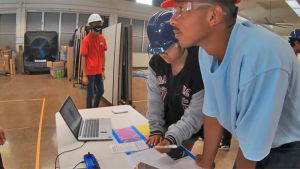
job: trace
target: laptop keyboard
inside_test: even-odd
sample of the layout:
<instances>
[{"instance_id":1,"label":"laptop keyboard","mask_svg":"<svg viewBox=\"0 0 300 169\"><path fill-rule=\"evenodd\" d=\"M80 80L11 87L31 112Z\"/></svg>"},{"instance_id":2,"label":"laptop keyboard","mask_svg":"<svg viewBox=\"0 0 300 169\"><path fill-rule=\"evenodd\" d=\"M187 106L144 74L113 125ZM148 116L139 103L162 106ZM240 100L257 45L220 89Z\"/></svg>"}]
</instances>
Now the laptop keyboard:
<instances>
[{"instance_id":1,"label":"laptop keyboard","mask_svg":"<svg viewBox=\"0 0 300 169\"><path fill-rule=\"evenodd\" d=\"M94 120L90 119L92 120L85 120L85 128L82 135L83 138L95 138L99 137L99 119Z\"/></svg>"}]
</instances>

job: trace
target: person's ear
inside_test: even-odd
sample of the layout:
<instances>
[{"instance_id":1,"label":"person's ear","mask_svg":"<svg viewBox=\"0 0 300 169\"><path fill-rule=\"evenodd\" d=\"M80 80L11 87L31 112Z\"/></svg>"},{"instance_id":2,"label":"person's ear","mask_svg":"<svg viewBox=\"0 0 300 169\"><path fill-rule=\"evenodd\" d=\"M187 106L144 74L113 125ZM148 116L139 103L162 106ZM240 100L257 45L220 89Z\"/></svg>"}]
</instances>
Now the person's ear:
<instances>
[{"instance_id":1,"label":"person's ear","mask_svg":"<svg viewBox=\"0 0 300 169\"><path fill-rule=\"evenodd\" d=\"M224 12L222 8L219 6L215 6L215 7L210 9L209 12L210 22L210 26L212 27L218 24L219 22L220 24L220 22L224 16Z\"/></svg>"}]
</instances>

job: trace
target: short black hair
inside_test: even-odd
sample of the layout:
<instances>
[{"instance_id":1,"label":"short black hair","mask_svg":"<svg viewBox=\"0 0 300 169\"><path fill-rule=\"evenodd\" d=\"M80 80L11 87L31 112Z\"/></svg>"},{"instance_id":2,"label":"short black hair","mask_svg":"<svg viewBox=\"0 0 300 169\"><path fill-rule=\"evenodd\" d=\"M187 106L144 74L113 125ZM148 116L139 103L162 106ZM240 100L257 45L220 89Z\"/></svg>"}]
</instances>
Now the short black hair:
<instances>
[{"instance_id":1,"label":"short black hair","mask_svg":"<svg viewBox=\"0 0 300 169\"><path fill-rule=\"evenodd\" d=\"M225 5L227 7L234 17L235 18L237 17L238 11L238 7L234 4L238 1L236 0L214 0L212 1L218 2Z\"/></svg>"},{"instance_id":2,"label":"short black hair","mask_svg":"<svg viewBox=\"0 0 300 169\"><path fill-rule=\"evenodd\" d=\"M298 42L300 45L300 39L292 38L288 40L290 41L289 42L292 47L296 46L295 45L295 42Z\"/></svg>"}]
</instances>

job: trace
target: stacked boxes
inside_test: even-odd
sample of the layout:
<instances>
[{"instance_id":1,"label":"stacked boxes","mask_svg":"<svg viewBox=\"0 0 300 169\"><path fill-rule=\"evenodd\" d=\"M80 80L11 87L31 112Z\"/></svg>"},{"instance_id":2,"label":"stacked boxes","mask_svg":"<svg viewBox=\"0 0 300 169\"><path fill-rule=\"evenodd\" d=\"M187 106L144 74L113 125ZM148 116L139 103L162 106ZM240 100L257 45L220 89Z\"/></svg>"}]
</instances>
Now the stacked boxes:
<instances>
[{"instance_id":1,"label":"stacked boxes","mask_svg":"<svg viewBox=\"0 0 300 169\"><path fill-rule=\"evenodd\" d=\"M54 79L58 78L57 77L57 71L61 71L61 76L64 77L65 67L65 63L63 61L55 62L47 61L47 67L51 68L50 69L50 77Z\"/></svg>"}]
</instances>

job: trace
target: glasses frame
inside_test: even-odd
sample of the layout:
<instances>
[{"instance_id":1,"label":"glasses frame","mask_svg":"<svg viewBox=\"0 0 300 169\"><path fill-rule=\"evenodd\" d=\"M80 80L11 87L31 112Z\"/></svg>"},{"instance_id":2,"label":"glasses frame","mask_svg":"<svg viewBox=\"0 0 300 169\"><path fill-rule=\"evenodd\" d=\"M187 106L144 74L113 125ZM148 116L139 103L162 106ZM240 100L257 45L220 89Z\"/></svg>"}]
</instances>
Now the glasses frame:
<instances>
[{"instance_id":1,"label":"glasses frame","mask_svg":"<svg viewBox=\"0 0 300 169\"><path fill-rule=\"evenodd\" d=\"M199 9L201 7L212 7L216 6L215 4L203 2L185 2L186 6L185 7L181 7L177 6L178 7L173 7L172 10L173 16L177 17L178 18L179 18L185 13L188 11ZM224 11L223 11L224 13L222 14L226 15L228 14ZM182 9L179 9L180 8Z\"/></svg>"}]
</instances>

